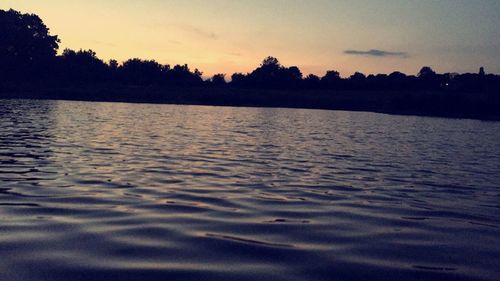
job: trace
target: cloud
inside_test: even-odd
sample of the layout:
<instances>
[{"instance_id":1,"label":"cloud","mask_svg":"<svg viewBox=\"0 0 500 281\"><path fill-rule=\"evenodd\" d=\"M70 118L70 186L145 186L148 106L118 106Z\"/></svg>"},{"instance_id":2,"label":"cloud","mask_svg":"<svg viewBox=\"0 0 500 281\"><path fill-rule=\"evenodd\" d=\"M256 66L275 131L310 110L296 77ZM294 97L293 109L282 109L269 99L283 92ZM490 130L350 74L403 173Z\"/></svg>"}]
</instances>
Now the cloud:
<instances>
[{"instance_id":1,"label":"cloud","mask_svg":"<svg viewBox=\"0 0 500 281\"><path fill-rule=\"evenodd\" d=\"M178 26L185 31L201 37L209 39L216 40L218 39L218 35L213 32L211 32L195 26L187 24L183 24Z\"/></svg>"},{"instance_id":2,"label":"cloud","mask_svg":"<svg viewBox=\"0 0 500 281\"><path fill-rule=\"evenodd\" d=\"M353 55L367 56L380 57L384 57L393 56L406 58L409 57L408 53L399 51L387 51L375 49L371 49L367 51L353 50L346 50L345 49L344 54Z\"/></svg>"}]
</instances>

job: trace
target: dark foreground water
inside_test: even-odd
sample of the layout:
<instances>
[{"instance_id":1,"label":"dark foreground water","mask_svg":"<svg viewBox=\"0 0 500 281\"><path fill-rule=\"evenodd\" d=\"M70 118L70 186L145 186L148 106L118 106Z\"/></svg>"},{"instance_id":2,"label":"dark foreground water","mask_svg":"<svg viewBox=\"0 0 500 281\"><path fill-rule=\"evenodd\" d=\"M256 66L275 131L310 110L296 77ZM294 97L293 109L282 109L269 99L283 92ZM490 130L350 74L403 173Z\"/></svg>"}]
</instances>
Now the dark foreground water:
<instances>
[{"instance_id":1,"label":"dark foreground water","mask_svg":"<svg viewBox=\"0 0 500 281\"><path fill-rule=\"evenodd\" d=\"M498 280L500 276L500 123L386 115L370 113L284 109L239 108L20 100L0 100L0 280L307 280Z\"/></svg>"}]
</instances>

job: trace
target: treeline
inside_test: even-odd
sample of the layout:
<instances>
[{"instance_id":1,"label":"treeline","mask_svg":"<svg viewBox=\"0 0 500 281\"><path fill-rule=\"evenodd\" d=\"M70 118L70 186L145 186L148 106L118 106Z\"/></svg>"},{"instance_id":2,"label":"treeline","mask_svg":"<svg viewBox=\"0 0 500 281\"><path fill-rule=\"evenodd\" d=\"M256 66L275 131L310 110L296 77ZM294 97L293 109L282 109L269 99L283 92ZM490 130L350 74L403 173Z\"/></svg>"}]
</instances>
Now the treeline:
<instances>
[{"instance_id":1,"label":"treeline","mask_svg":"<svg viewBox=\"0 0 500 281\"><path fill-rule=\"evenodd\" d=\"M463 74L451 73L438 74L429 67L423 67L416 77L396 71L390 74L367 75L357 72L348 78L342 78L337 71L331 70L321 77L311 74L304 76L297 66L285 67L274 57L267 57L258 68L249 73L235 73L230 78L223 74L217 74L205 81L202 77L202 72L197 69L192 70L186 65L177 65L173 66L161 64L153 60L130 59L121 63L115 60L105 62L96 56L93 50L80 50L76 51L67 49L57 56L60 41L57 36L50 35L49 30L38 16L33 14L23 14L12 9L8 11L0 10L0 80L2 85L24 85L28 83L41 84L54 87L109 85L180 87L230 87L254 89L281 89L285 90L308 89L375 91L387 90L394 91L420 91L424 90L462 92L471 92L500 93L500 75L486 74L481 67L480 72Z\"/></svg>"},{"instance_id":2,"label":"treeline","mask_svg":"<svg viewBox=\"0 0 500 281\"><path fill-rule=\"evenodd\" d=\"M153 60L130 59L120 64L116 60L112 60L106 63L97 57L95 52L91 50L83 50L75 51L67 49L60 56L56 56L54 62L53 80L71 85L90 84L102 84L117 83L127 85L145 86L154 85L185 86L199 86L203 84L202 73L197 69L191 71L187 65L176 65L172 67L169 65L163 65Z\"/></svg>"},{"instance_id":3,"label":"treeline","mask_svg":"<svg viewBox=\"0 0 500 281\"><path fill-rule=\"evenodd\" d=\"M380 91L384 90L393 91L420 91L424 90L433 91L465 91L496 92L500 92L500 76L491 74L485 74L482 67L477 75L469 73L465 74L450 73L438 74L429 67L423 67L420 71L417 76L409 75L396 71L388 75L386 74L368 75L358 72L346 78L342 78L338 71L330 70L322 77L311 74L304 77L298 67L294 66L290 67L285 67L281 65L276 58L268 57L262 62L261 66L250 73L246 74L237 73L232 75L232 80L231 84L238 87L253 88L288 89L318 89L341 90L370 91Z\"/></svg>"}]
</instances>

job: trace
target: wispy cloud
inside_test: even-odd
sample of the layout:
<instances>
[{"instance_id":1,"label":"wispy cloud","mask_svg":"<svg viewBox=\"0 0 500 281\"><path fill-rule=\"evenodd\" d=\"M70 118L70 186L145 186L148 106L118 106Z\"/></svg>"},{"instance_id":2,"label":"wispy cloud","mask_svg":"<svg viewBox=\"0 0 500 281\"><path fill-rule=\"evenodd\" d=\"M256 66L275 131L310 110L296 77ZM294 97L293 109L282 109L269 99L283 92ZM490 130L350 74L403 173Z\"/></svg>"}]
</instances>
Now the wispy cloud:
<instances>
[{"instance_id":1,"label":"wispy cloud","mask_svg":"<svg viewBox=\"0 0 500 281\"><path fill-rule=\"evenodd\" d=\"M183 24L178 26L180 27L180 28L187 32L191 33L200 37L216 40L218 39L218 35L213 32L205 30L201 28L188 24Z\"/></svg>"},{"instance_id":2,"label":"wispy cloud","mask_svg":"<svg viewBox=\"0 0 500 281\"><path fill-rule=\"evenodd\" d=\"M388 57L393 56L406 58L409 57L409 54L405 52L397 51L387 51L375 49L371 49L367 51L357 50L346 50L345 49L344 54L353 55L367 56L380 57Z\"/></svg>"}]
</instances>

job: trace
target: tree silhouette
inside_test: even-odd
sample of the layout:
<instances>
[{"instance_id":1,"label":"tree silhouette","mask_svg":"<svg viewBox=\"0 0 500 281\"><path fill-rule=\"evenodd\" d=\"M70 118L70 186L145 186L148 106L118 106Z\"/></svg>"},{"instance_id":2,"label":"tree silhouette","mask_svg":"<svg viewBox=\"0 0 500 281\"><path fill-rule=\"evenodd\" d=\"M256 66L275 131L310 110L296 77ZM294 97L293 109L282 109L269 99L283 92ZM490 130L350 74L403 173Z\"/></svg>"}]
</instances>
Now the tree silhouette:
<instances>
[{"instance_id":1,"label":"tree silhouette","mask_svg":"<svg viewBox=\"0 0 500 281\"><path fill-rule=\"evenodd\" d=\"M49 30L38 16L33 14L23 14L12 9L8 11L0 10L0 75L5 78L12 79L23 80L35 78L45 78L46 71L44 68L51 67L55 57L60 42L57 36L53 36L49 34Z\"/></svg>"},{"instance_id":2,"label":"tree silhouette","mask_svg":"<svg viewBox=\"0 0 500 281\"><path fill-rule=\"evenodd\" d=\"M278 78L280 70L282 70L282 67L277 58L269 56L263 60L260 66L249 74L248 77L249 81L254 87L259 88L266 87L275 88L279 83Z\"/></svg>"},{"instance_id":3,"label":"tree silhouette","mask_svg":"<svg viewBox=\"0 0 500 281\"><path fill-rule=\"evenodd\" d=\"M432 68L428 66L423 66L417 75L420 81L420 88L428 90L435 90L440 88L441 87L441 83L442 77L441 79Z\"/></svg>"},{"instance_id":4,"label":"tree silhouette","mask_svg":"<svg viewBox=\"0 0 500 281\"><path fill-rule=\"evenodd\" d=\"M299 68L295 66L285 67L281 64L277 58L268 55L262 62L260 66L249 74L245 76L241 74L233 75L233 81L238 85L246 85L255 88L295 88L301 84L303 75Z\"/></svg>"},{"instance_id":5,"label":"tree silhouette","mask_svg":"<svg viewBox=\"0 0 500 281\"><path fill-rule=\"evenodd\" d=\"M167 72L171 67L167 65L164 66L160 64L153 60L143 60L136 58L130 59L124 62L123 65L118 68L120 80L125 84L144 85L148 85L159 84L165 81Z\"/></svg>"},{"instance_id":6,"label":"tree silhouette","mask_svg":"<svg viewBox=\"0 0 500 281\"><path fill-rule=\"evenodd\" d=\"M62 56L58 57L58 77L63 80L71 83L89 83L91 84L104 82L107 78L107 70L108 66L100 59L99 59L94 51L90 50L82 50L76 51L68 49L64 49Z\"/></svg>"},{"instance_id":7,"label":"tree silhouette","mask_svg":"<svg viewBox=\"0 0 500 281\"><path fill-rule=\"evenodd\" d=\"M293 81L297 81L302 79L303 75L299 68L296 66L292 66L288 68L286 68L284 69L285 75L287 78L292 80Z\"/></svg>"},{"instance_id":8,"label":"tree silhouette","mask_svg":"<svg viewBox=\"0 0 500 281\"><path fill-rule=\"evenodd\" d=\"M270 68L278 69L281 68L281 64L280 64L278 59L274 57L270 56L268 56L262 61L261 66L261 67Z\"/></svg>"},{"instance_id":9,"label":"tree silhouette","mask_svg":"<svg viewBox=\"0 0 500 281\"><path fill-rule=\"evenodd\" d=\"M330 70L326 72L326 73L322 78L323 81L337 81L341 79L340 74L338 71Z\"/></svg>"},{"instance_id":10,"label":"tree silhouette","mask_svg":"<svg viewBox=\"0 0 500 281\"><path fill-rule=\"evenodd\" d=\"M234 104L265 106L283 105L297 107L303 106L324 108L340 106L346 108L406 110L418 112L447 110L453 114L465 112L478 115L488 112L498 115L500 103L500 75L486 74L482 66L478 73L452 73L438 74L429 66L423 66L416 76L395 71L390 74L371 74L367 76L359 72L343 79L338 71L330 70L321 78L313 74L304 76L298 66L283 66L276 57L270 56L263 59L260 65L249 73L233 73L230 83L225 81L225 74L215 74L204 82L198 69L191 70L187 64L174 65L161 64L153 60L131 59L121 62L114 60L105 63L91 50L65 50L58 57L59 38L49 34L49 30L38 16L11 10L0 10L0 95L10 91L21 93L25 90L39 93L52 92L64 92L64 98L100 100L103 92L110 93L106 98L121 99L161 101L171 93L177 93L170 97L169 102L182 100L184 102ZM255 91L255 95L239 92L237 88L273 90L269 91ZM331 90L336 92L347 91L356 93L353 97L340 94L330 95ZM228 88L236 90L234 95L226 95L227 91L219 91L213 89ZM212 87L209 95L192 94ZM184 97L180 97L183 88L191 88ZM315 89L306 95L299 91ZM138 94L150 91L148 95Z\"/></svg>"},{"instance_id":11,"label":"tree silhouette","mask_svg":"<svg viewBox=\"0 0 500 281\"><path fill-rule=\"evenodd\" d=\"M422 67L417 76L420 78L424 78L431 77L435 75L436 75L436 73L432 68L428 66L423 66L425 67Z\"/></svg>"},{"instance_id":12,"label":"tree silhouette","mask_svg":"<svg viewBox=\"0 0 500 281\"><path fill-rule=\"evenodd\" d=\"M361 90L365 89L366 85L366 75L363 75L365 74L359 72L355 72L354 74L349 77L347 81L347 85L348 89Z\"/></svg>"},{"instance_id":13,"label":"tree silhouette","mask_svg":"<svg viewBox=\"0 0 500 281\"><path fill-rule=\"evenodd\" d=\"M348 78L353 81L361 81L365 79L366 79L366 75L363 75L365 74L358 72L356 72Z\"/></svg>"},{"instance_id":14,"label":"tree silhouette","mask_svg":"<svg viewBox=\"0 0 500 281\"><path fill-rule=\"evenodd\" d=\"M321 79L321 83L323 87L330 88L335 88L339 87L339 86L342 81L339 72L334 70L330 70L326 72L326 73Z\"/></svg>"},{"instance_id":15,"label":"tree silhouette","mask_svg":"<svg viewBox=\"0 0 500 281\"><path fill-rule=\"evenodd\" d=\"M210 81L212 85L217 86L221 86L226 84L225 78L225 74L214 74Z\"/></svg>"},{"instance_id":16,"label":"tree silhouette","mask_svg":"<svg viewBox=\"0 0 500 281\"><path fill-rule=\"evenodd\" d=\"M202 76L202 72L196 69L192 72L187 64L182 65L175 65L171 70L167 72L167 77L169 84L175 86L200 86L203 82Z\"/></svg>"},{"instance_id":17,"label":"tree silhouette","mask_svg":"<svg viewBox=\"0 0 500 281\"><path fill-rule=\"evenodd\" d=\"M307 82L312 84L319 83L320 79L317 75L313 74L310 74L305 77L304 81L308 81Z\"/></svg>"},{"instance_id":18,"label":"tree silhouette","mask_svg":"<svg viewBox=\"0 0 500 281\"><path fill-rule=\"evenodd\" d=\"M118 61L114 59L110 59L112 60L109 60L108 64L111 70L116 71L118 69L119 65Z\"/></svg>"},{"instance_id":19,"label":"tree silhouette","mask_svg":"<svg viewBox=\"0 0 500 281\"><path fill-rule=\"evenodd\" d=\"M242 73L233 73L231 77L231 85L239 87L248 87L248 76Z\"/></svg>"}]
</instances>

